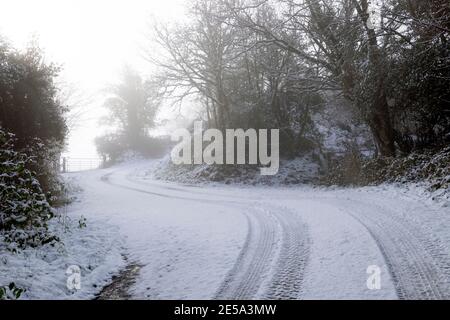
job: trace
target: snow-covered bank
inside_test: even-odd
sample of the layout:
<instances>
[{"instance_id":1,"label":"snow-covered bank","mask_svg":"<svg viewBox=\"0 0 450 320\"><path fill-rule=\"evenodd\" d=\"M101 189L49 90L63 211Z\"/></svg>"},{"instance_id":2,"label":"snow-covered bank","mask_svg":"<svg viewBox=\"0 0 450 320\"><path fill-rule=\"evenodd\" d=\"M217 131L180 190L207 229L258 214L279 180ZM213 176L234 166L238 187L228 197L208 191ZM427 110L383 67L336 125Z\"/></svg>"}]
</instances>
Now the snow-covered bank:
<instances>
[{"instance_id":1,"label":"snow-covered bank","mask_svg":"<svg viewBox=\"0 0 450 320\"><path fill-rule=\"evenodd\" d=\"M20 299L93 299L100 289L109 282L111 278L124 264L122 255L123 249L123 242L118 236L118 228L91 214L91 211L79 201L58 211L58 216L50 221L49 226L52 233L61 240L54 245L49 244L36 248L28 248L14 253L7 250L0 240L0 285L7 285L13 281L17 287L25 289ZM67 281L73 271L68 268L72 266L80 267L81 274L81 290L68 290Z\"/></svg>"},{"instance_id":2,"label":"snow-covered bank","mask_svg":"<svg viewBox=\"0 0 450 320\"><path fill-rule=\"evenodd\" d=\"M217 166L204 164L200 165L174 165L169 156L157 161L153 161L146 167L135 174L139 179L181 184L223 188L237 186L241 188L257 187L298 189L299 187L304 189L312 188L325 191L346 190L345 192L382 192L398 194L406 198L413 198L419 201L425 201L444 207L450 207L450 165L448 165L450 158L450 148L448 147L435 154L430 152L413 154L406 158L393 158L378 160L370 160L368 164L360 168L360 180L350 183L340 181L345 171L338 171L332 174L322 175L320 166L308 156L291 160L281 160L279 174L272 176L261 176L257 166L231 166L227 165ZM333 182L336 177L340 177L338 181Z\"/></svg>"},{"instance_id":3,"label":"snow-covered bank","mask_svg":"<svg viewBox=\"0 0 450 320\"><path fill-rule=\"evenodd\" d=\"M259 166L255 165L240 165L236 166L230 165L208 165L204 164L198 165L177 165L173 164L171 158L168 156L159 161L155 162L153 167L144 171L150 178L159 180L191 184L206 184L210 185L211 183L241 185L266 185L270 186L285 185L305 184L317 182L320 175L320 166L317 159L313 160L313 157L321 157L312 153L292 160L281 160L279 170L277 174L272 176L268 175L261 175Z\"/></svg>"}]
</instances>

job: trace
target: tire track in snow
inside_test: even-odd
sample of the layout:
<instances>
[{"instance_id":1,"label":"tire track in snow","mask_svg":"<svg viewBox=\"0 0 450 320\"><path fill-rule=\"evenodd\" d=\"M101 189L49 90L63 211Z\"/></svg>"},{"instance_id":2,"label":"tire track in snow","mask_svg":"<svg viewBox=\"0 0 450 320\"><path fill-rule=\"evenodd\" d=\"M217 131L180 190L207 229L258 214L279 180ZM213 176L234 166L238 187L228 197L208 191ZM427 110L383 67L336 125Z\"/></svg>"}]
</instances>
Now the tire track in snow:
<instances>
[{"instance_id":1,"label":"tire track in snow","mask_svg":"<svg viewBox=\"0 0 450 320\"><path fill-rule=\"evenodd\" d=\"M270 263L273 256L273 249L277 244L276 236L279 231L275 230L279 227L272 217L257 209L256 212L246 213L248 224L248 231L247 238L234 266L226 277L215 296L216 299L250 299L255 297L266 274L267 274Z\"/></svg>"},{"instance_id":2,"label":"tire track in snow","mask_svg":"<svg viewBox=\"0 0 450 320\"><path fill-rule=\"evenodd\" d=\"M151 181L138 179L134 179L135 176L131 173L125 176L125 179L135 184L138 184L143 186L154 187L159 189L163 189L171 191L179 192L185 194L190 194L212 196L217 197L217 196L221 197L230 198L230 196L222 195L215 193L198 191L201 190L199 187L190 185L182 185L179 187L169 185L165 185L162 183L152 183ZM237 199L250 200L245 196L240 196L233 194L233 199ZM193 188L197 188L196 190L192 190ZM187 186L190 189L186 189Z\"/></svg>"},{"instance_id":3,"label":"tire track in snow","mask_svg":"<svg viewBox=\"0 0 450 320\"><path fill-rule=\"evenodd\" d=\"M110 176L115 172L110 172L100 177L101 181L109 185L127 190L133 191L137 192L156 196L164 198L173 199L192 201L216 204L222 203L229 204L237 204L240 202L228 200L212 200L201 198L195 198L176 195L172 195L158 192L151 191L125 185L111 181ZM131 182L136 183L130 179L127 179Z\"/></svg>"},{"instance_id":4,"label":"tire track in snow","mask_svg":"<svg viewBox=\"0 0 450 320\"><path fill-rule=\"evenodd\" d=\"M293 213L285 210L284 214L280 212L275 212L283 228L282 239L282 245L276 269L270 285L264 297L267 299L298 299L302 290L303 279L309 256L310 240L308 233L307 226Z\"/></svg>"},{"instance_id":5,"label":"tire track in snow","mask_svg":"<svg viewBox=\"0 0 450 320\"><path fill-rule=\"evenodd\" d=\"M249 230L246 242L234 266L226 277L214 298L219 299L253 299L257 298L272 299L298 299L300 295L304 273L308 257L308 244L309 240L306 227L296 215L284 209L271 207L270 210L260 208L252 211L249 215Z\"/></svg>"},{"instance_id":6,"label":"tire track in snow","mask_svg":"<svg viewBox=\"0 0 450 320\"><path fill-rule=\"evenodd\" d=\"M447 253L441 249L445 250L445 246L441 246L437 241L425 236L418 228L404 219L399 219L396 213L391 210L375 204L371 204L369 211L366 203L354 200L347 200L352 202L352 207L357 206L359 210L352 210L342 207L343 201L337 201L343 210L351 215L365 227L373 237L384 256L394 282L399 299L450 299L450 261Z\"/></svg>"}]
</instances>

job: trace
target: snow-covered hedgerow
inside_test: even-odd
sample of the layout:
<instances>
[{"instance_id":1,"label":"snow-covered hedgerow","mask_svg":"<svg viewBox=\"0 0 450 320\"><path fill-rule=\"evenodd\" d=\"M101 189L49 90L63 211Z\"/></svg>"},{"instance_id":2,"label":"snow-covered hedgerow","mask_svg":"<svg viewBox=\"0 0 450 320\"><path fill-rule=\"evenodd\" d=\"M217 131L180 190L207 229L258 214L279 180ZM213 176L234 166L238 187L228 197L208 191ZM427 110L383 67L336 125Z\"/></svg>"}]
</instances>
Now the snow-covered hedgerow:
<instances>
[{"instance_id":1,"label":"snow-covered hedgerow","mask_svg":"<svg viewBox=\"0 0 450 320\"><path fill-rule=\"evenodd\" d=\"M439 150L426 150L419 152L414 152L405 157L391 158L384 158L374 159L364 163L362 170L366 184L377 184L383 182L397 182L401 183L414 182L421 182L426 181L429 185L430 191L441 189L450 189L450 146Z\"/></svg>"},{"instance_id":2,"label":"snow-covered hedgerow","mask_svg":"<svg viewBox=\"0 0 450 320\"><path fill-rule=\"evenodd\" d=\"M57 240L57 239L48 232L47 221L54 216L54 211L48 202L39 182L36 177L36 173L29 169L33 164L34 160L32 155L24 152L19 152L14 149L15 138L13 134L8 133L0 129L0 236L4 242L8 243L10 251L23 248L30 246L34 247Z\"/></svg>"},{"instance_id":3,"label":"snow-covered hedgerow","mask_svg":"<svg viewBox=\"0 0 450 320\"><path fill-rule=\"evenodd\" d=\"M413 152L407 156L389 157L380 157L372 159L363 158L357 151L349 151L346 155L339 159L331 169L329 175L323 178L323 183L330 185L351 185L358 186L379 185L385 183L414 184L421 184L427 191L442 197L447 197L450 193L450 147L446 147L439 150L428 150Z\"/></svg>"}]
</instances>

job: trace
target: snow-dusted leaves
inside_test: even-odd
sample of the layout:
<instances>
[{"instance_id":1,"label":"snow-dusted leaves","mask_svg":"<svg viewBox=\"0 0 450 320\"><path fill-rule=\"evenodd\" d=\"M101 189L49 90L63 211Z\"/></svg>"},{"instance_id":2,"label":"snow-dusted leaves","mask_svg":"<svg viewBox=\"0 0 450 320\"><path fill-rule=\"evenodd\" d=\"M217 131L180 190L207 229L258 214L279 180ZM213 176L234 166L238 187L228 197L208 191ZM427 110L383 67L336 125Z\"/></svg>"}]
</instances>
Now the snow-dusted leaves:
<instances>
[{"instance_id":1,"label":"snow-dusted leaves","mask_svg":"<svg viewBox=\"0 0 450 320\"><path fill-rule=\"evenodd\" d=\"M7 133L0 129L0 236L8 245L8 249L13 250L24 248L28 246L37 246L57 240L55 237L49 234L47 225L47 221L54 216L54 210L48 202L39 182L36 178L36 173L28 169L34 160L29 153L14 151L14 144L15 140L14 135Z\"/></svg>"}]
</instances>

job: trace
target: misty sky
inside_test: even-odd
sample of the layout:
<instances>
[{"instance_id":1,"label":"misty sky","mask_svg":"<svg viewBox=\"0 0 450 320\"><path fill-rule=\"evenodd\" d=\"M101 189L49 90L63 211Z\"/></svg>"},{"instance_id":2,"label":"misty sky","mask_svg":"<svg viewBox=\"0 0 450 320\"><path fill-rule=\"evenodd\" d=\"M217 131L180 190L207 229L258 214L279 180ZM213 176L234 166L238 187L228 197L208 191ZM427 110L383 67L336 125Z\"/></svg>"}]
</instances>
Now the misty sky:
<instances>
[{"instance_id":1,"label":"misty sky","mask_svg":"<svg viewBox=\"0 0 450 320\"><path fill-rule=\"evenodd\" d=\"M145 75L151 71L151 67L141 58L142 46L148 45L144 37L151 19L176 21L183 13L183 0L17 0L2 1L2 9L0 13L0 35L5 36L15 47L24 48L33 34L38 36L39 42L49 60L63 65L62 79L76 88L81 96L89 102L78 127L70 133L68 151L71 157L91 157L96 155L93 139L100 134L98 120L104 112L99 92L115 81L122 66L126 63L134 67Z\"/></svg>"}]
</instances>

